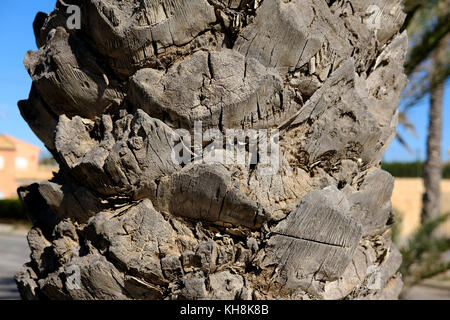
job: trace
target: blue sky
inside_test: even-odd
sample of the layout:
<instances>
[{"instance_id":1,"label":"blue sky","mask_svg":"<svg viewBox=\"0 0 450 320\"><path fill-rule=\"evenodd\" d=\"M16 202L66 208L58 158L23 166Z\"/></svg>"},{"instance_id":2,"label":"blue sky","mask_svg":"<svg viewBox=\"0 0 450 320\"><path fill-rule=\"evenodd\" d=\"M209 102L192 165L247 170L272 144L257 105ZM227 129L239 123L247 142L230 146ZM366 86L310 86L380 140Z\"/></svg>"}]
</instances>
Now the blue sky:
<instances>
[{"instance_id":1,"label":"blue sky","mask_svg":"<svg viewBox=\"0 0 450 320\"><path fill-rule=\"evenodd\" d=\"M56 0L0 0L0 42L2 46L0 53L0 133L11 135L44 148L43 144L39 140L33 133L21 117L17 107L17 101L27 98L31 85L31 81L23 65L23 58L27 50L37 50L32 29L32 23L37 11L52 12ZM395 140L384 157L384 161L413 161L417 159L425 160L426 148L426 138L428 119L428 99L425 99L408 111L409 120L416 126L418 137L413 136L400 130L413 150L415 154L410 154ZM450 148L450 81L446 87L444 102L443 150L442 154L444 161L450 161L450 157L447 152Z\"/></svg>"},{"instance_id":2,"label":"blue sky","mask_svg":"<svg viewBox=\"0 0 450 320\"><path fill-rule=\"evenodd\" d=\"M426 143L428 122L429 104L429 97L425 97L409 110L407 112L408 119L414 124L417 132L417 137L413 136L402 127L397 128L399 132L411 148L414 154L407 152L403 146L396 140L392 144L385 155L384 160L387 161L403 161L426 160ZM442 152L442 159L447 162L450 161L450 157L448 151L450 151L450 81L447 81L444 97L443 127Z\"/></svg>"}]
</instances>

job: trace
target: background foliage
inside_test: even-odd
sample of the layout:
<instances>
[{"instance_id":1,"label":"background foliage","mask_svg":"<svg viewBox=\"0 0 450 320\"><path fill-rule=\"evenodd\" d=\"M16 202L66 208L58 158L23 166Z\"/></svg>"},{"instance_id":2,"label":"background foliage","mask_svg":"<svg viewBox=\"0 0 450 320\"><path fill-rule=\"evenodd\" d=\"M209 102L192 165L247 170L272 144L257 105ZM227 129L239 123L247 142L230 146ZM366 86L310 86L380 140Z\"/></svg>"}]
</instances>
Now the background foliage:
<instances>
[{"instance_id":1,"label":"background foliage","mask_svg":"<svg viewBox=\"0 0 450 320\"><path fill-rule=\"evenodd\" d=\"M421 178L423 177L424 167L424 162L400 162L382 163L382 169L388 172L395 177L404 178L417 178L415 177ZM442 178L446 179L450 179L450 163L447 164L442 167Z\"/></svg>"},{"instance_id":2,"label":"background foliage","mask_svg":"<svg viewBox=\"0 0 450 320\"><path fill-rule=\"evenodd\" d=\"M19 199L14 199L12 200L0 200L0 220L21 220L26 221L28 220L27 216L26 211Z\"/></svg>"}]
</instances>

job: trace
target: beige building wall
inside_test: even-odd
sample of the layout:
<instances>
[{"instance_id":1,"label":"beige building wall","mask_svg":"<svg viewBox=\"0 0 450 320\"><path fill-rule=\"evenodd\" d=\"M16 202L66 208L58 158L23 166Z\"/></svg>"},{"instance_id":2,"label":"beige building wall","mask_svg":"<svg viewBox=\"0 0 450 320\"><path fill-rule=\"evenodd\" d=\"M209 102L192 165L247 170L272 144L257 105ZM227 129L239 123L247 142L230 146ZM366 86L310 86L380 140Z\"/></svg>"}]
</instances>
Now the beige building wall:
<instances>
[{"instance_id":1,"label":"beige building wall","mask_svg":"<svg viewBox=\"0 0 450 320\"><path fill-rule=\"evenodd\" d=\"M27 185L31 183L50 179L53 175L52 171L58 171L58 167L41 167L39 164L39 154L41 151L39 147L33 145L10 136L0 134L0 199L7 198L17 198L17 188L23 185Z\"/></svg>"},{"instance_id":2,"label":"beige building wall","mask_svg":"<svg viewBox=\"0 0 450 320\"><path fill-rule=\"evenodd\" d=\"M395 185L392 198L392 206L399 211L402 216L401 231L400 231L402 238L406 238L414 232L420 225L420 220L422 204L422 197L424 190L423 180L420 178L395 178ZM441 181L441 212L445 213L450 211L450 179L446 179ZM447 221L441 228L441 232L449 236L450 236L450 221Z\"/></svg>"},{"instance_id":3,"label":"beige building wall","mask_svg":"<svg viewBox=\"0 0 450 320\"><path fill-rule=\"evenodd\" d=\"M15 171L14 164L16 152L14 149L10 150L0 148L0 199L8 198L12 198L16 197L17 191L16 193L17 188L15 175Z\"/></svg>"}]
</instances>

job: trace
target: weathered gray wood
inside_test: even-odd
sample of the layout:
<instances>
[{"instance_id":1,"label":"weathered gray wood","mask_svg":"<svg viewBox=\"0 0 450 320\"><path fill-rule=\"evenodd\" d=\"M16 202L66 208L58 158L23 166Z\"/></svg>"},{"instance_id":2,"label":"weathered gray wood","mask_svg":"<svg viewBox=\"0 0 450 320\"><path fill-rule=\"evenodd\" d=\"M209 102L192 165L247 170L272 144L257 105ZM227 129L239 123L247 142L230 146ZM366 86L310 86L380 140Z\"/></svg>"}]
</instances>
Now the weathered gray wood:
<instances>
[{"instance_id":1,"label":"weathered gray wood","mask_svg":"<svg viewBox=\"0 0 450 320\"><path fill-rule=\"evenodd\" d=\"M56 117L42 99L37 91L36 87L33 84L28 100L23 100L18 102L19 109L22 116L27 122L33 131L50 151L55 149L54 140L54 136L57 123Z\"/></svg>"},{"instance_id":2,"label":"weathered gray wood","mask_svg":"<svg viewBox=\"0 0 450 320\"><path fill-rule=\"evenodd\" d=\"M79 182L107 196L113 196L120 195L138 198L152 195L156 188L155 180L179 170L181 167L172 161L172 138L177 135L165 124L159 120L151 118L139 109L134 115L123 115L120 120L114 123L110 116L105 115L96 123L81 118L77 116L71 119L61 115L56 131L56 149L64 163L72 172ZM91 137L92 132L99 127L104 128L98 140Z\"/></svg>"},{"instance_id":3,"label":"weathered gray wood","mask_svg":"<svg viewBox=\"0 0 450 320\"><path fill-rule=\"evenodd\" d=\"M398 33L405 17L400 0L141 0L137 1L87 0L70 2L81 5L81 30L68 30L67 4L60 0L51 14L38 13L33 25L38 51L26 53L25 65L33 81L29 99L18 103L22 115L62 167L52 180L18 189L34 226L28 236L31 260L15 278L22 296L27 299L373 299L397 298L402 284L398 270L401 259L386 230L393 224L390 200L394 178L378 168L383 154L394 138L401 92L406 84L403 66L407 49L407 35ZM197 145L182 147L193 163L178 164L172 160L173 145L181 138L175 129L193 130L195 121L202 121L202 129L216 129L230 139L227 129L279 129L279 169L267 176L267 163L256 157L257 163L203 163ZM66 280L76 268L82 285L75 290ZM371 4L380 10L375 18L368 13ZM226 146L219 143L214 152L226 154ZM213 155L210 148L203 155Z\"/></svg>"},{"instance_id":4,"label":"weathered gray wood","mask_svg":"<svg viewBox=\"0 0 450 320\"><path fill-rule=\"evenodd\" d=\"M137 72L132 78L129 96L132 103L154 117L162 118L188 129L193 129L195 121L202 121L203 128L264 128L279 124L290 114L297 111L300 106L294 103L283 104L283 83L281 77L272 71L264 67L255 59L247 59L237 52L225 49L219 52L211 52L199 51L195 53L191 57L173 65L167 72L150 69L143 69Z\"/></svg>"},{"instance_id":5,"label":"weathered gray wood","mask_svg":"<svg viewBox=\"0 0 450 320\"><path fill-rule=\"evenodd\" d=\"M49 38L45 46L36 52L29 51L25 58L25 65L39 93L56 115L66 114L70 116L78 115L93 119L94 117L103 113L110 107L121 103L123 96L114 80L109 81L105 71L99 66L93 54L79 41L68 34L61 26L49 32Z\"/></svg>"},{"instance_id":6,"label":"weathered gray wood","mask_svg":"<svg viewBox=\"0 0 450 320\"><path fill-rule=\"evenodd\" d=\"M334 189L323 189L325 190L311 192L302 199L296 209L284 220L278 224L268 242L268 247L266 251L267 256L264 262L267 266L275 264L279 273L280 281L284 282L287 287L293 289L299 287L307 291L310 283L305 287L304 280L312 277L313 281L323 280L332 281L338 279L351 261L362 235L362 227L358 222L345 215L341 207L333 203Z\"/></svg>"},{"instance_id":7,"label":"weathered gray wood","mask_svg":"<svg viewBox=\"0 0 450 320\"><path fill-rule=\"evenodd\" d=\"M165 221L162 215L155 210L149 200L144 200L135 206L125 211L119 216L105 212L96 216L91 222L95 232L108 243L107 251L107 255L119 263L119 265L135 276L142 277L145 281L152 282L156 284L163 284L168 280L165 280L161 263L161 259L177 253L177 248L175 242L176 235L169 222Z\"/></svg>"},{"instance_id":8,"label":"weathered gray wood","mask_svg":"<svg viewBox=\"0 0 450 320\"><path fill-rule=\"evenodd\" d=\"M257 229L269 218L263 207L250 199L235 186L232 185L231 174L221 164L215 165L195 165L191 167L187 167L166 179L162 179L157 190L157 198L155 202L156 207L160 210L168 212L174 215L221 224L227 223Z\"/></svg>"},{"instance_id":9,"label":"weathered gray wood","mask_svg":"<svg viewBox=\"0 0 450 320\"><path fill-rule=\"evenodd\" d=\"M119 2L108 0L94 0L89 2L82 12L84 16L82 30L88 34L101 54L108 58L110 67L121 76L129 76L154 56L172 46L182 46L188 44L211 27L216 21L216 16L214 12L214 7L209 4L207 0L192 0L188 1L180 0L171 1L167 0L159 1L153 0L149 1L133 2L125 1Z\"/></svg>"},{"instance_id":10,"label":"weathered gray wood","mask_svg":"<svg viewBox=\"0 0 450 320\"><path fill-rule=\"evenodd\" d=\"M379 169L370 169L366 176L358 191L352 193L347 197L350 204L350 215L360 222L363 226L365 236L380 234L389 228L394 222L394 216L392 205L390 200L394 186L394 178L388 173Z\"/></svg>"}]
</instances>

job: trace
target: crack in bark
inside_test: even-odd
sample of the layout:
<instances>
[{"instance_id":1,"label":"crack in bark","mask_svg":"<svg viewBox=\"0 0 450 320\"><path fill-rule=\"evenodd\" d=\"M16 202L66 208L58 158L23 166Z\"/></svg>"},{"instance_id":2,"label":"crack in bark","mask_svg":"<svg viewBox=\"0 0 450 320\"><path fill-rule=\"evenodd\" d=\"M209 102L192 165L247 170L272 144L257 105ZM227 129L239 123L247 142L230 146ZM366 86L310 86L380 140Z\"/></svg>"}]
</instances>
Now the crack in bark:
<instances>
[{"instance_id":1,"label":"crack in bark","mask_svg":"<svg viewBox=\"0 0 450 320\"><path fill-rule=\"evenodd\" d=\"M275 235L283 236L285 237L297 240L301 240L314 243L325 245L329 246L342 248L346 249L350 248L350 247L338 244L325 242L323 241L316 240L300 237L295 236L291 235L284 234L276 232L273 232L270 234Z\"/></svg>"}]
</instances>

